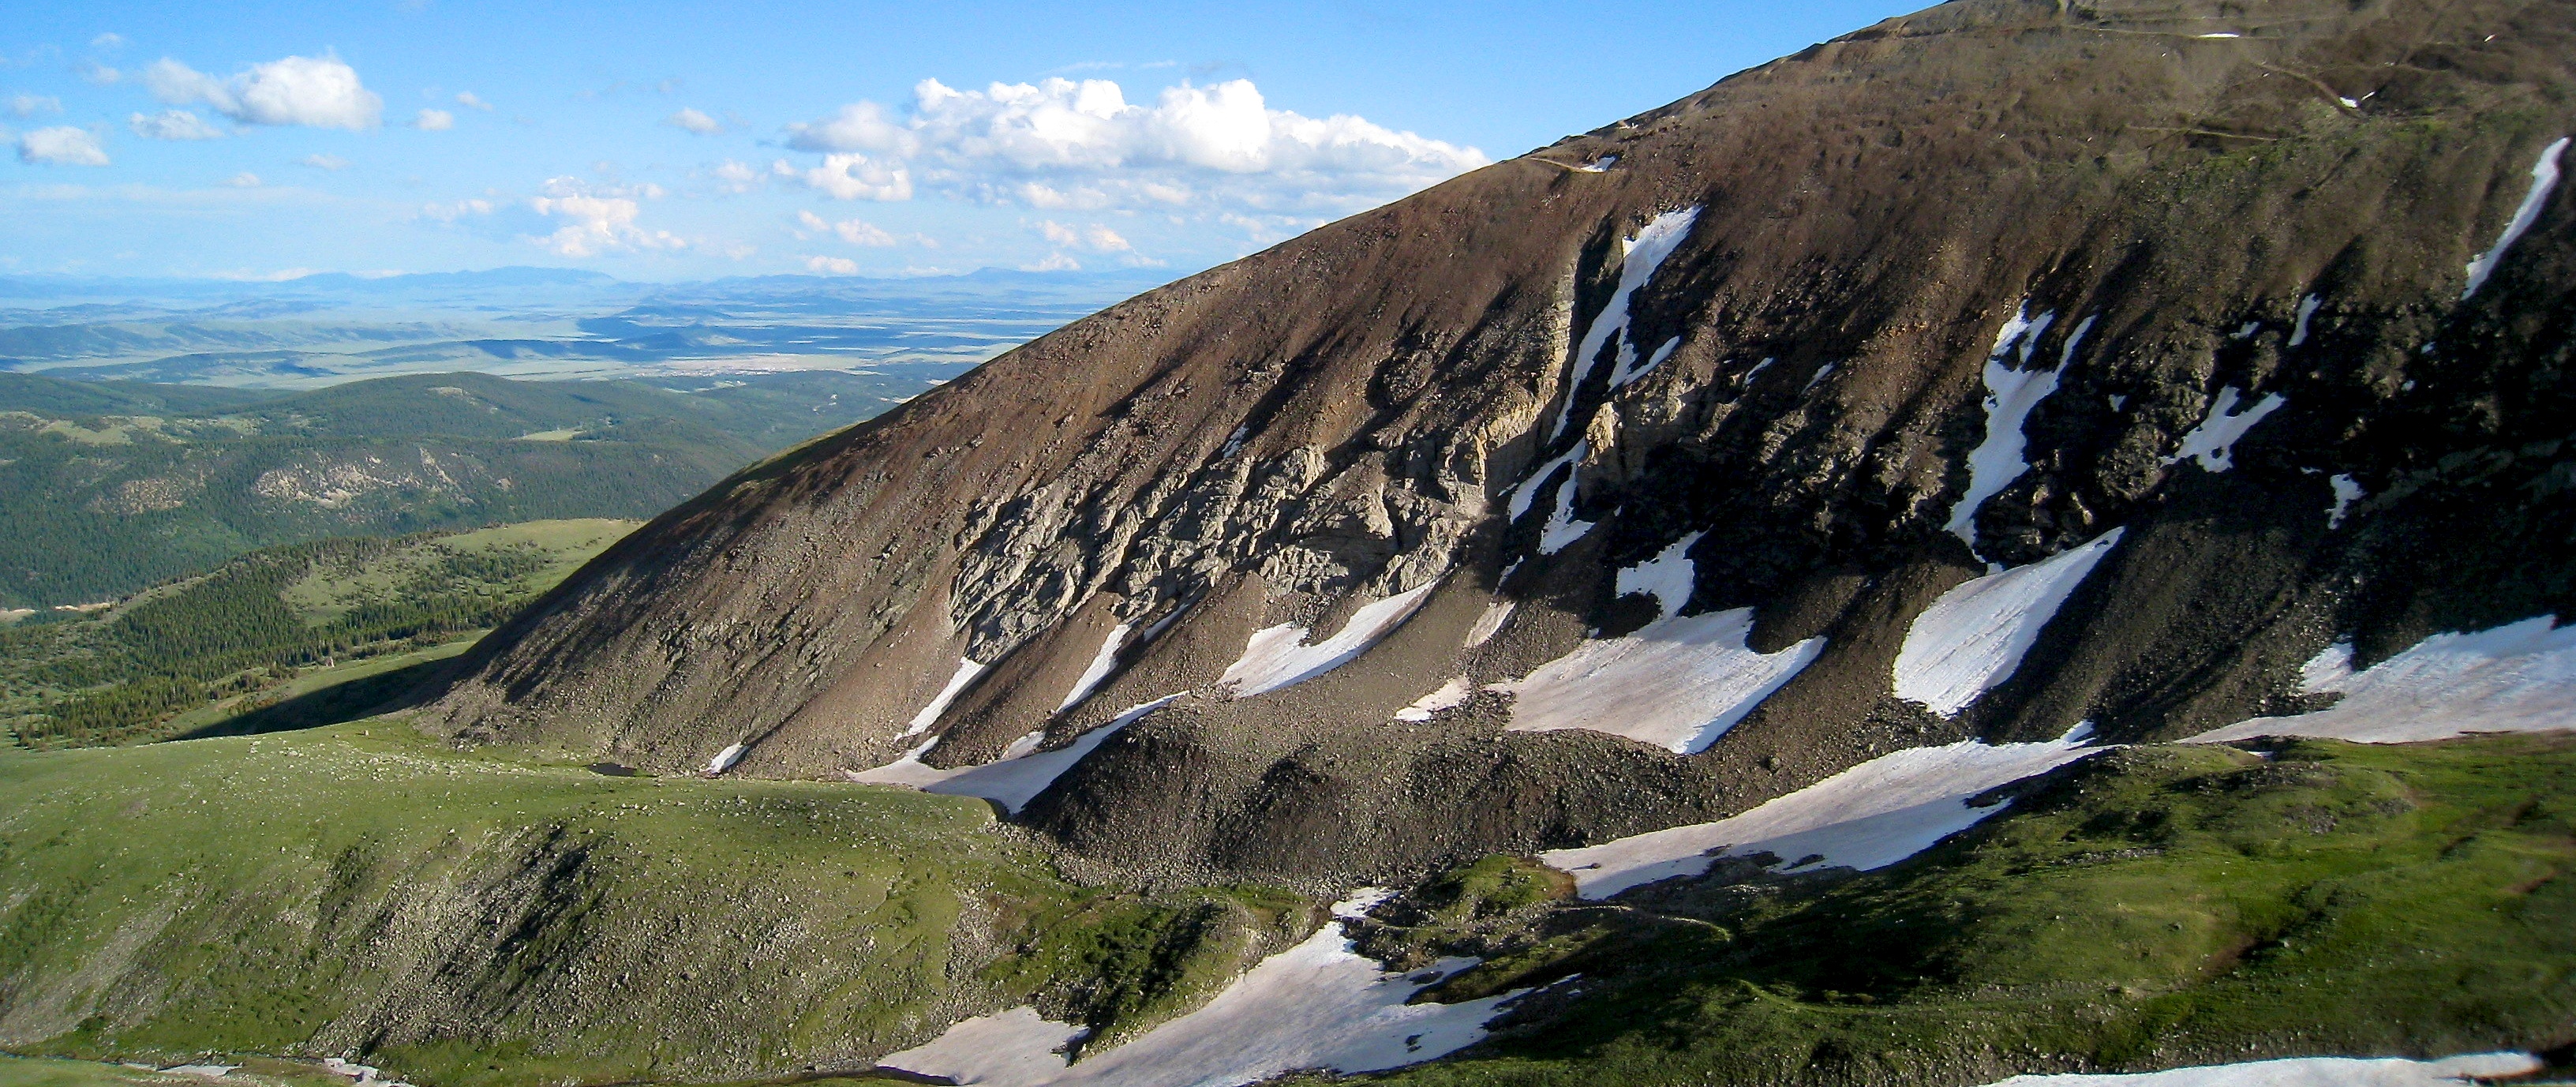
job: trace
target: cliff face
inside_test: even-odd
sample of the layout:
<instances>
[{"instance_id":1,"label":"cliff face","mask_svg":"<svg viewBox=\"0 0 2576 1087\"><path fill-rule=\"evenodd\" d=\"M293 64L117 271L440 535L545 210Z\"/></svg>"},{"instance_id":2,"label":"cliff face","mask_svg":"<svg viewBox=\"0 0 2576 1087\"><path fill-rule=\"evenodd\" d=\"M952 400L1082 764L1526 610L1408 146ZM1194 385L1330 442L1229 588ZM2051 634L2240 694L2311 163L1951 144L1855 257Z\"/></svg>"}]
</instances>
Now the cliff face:
<instances>
[{"instance_id":1,"label":"cliff face","mask_svg":"<svg viewBox=\"0 0 2576 1087\"><path fill-rule=\"evenodd\" d=\"M2171 738L2308 705L2300 667L2337 640L2366 665L2430 635L2576 610L2576 386L2568 374L2576 234L2568 190L2542 184L2576 122L2576 6L2496 0L2049 3L1958 0L1737 75L1687 100L1494 166L1080 320L888 415L757 465L633 535L465 658L427 719L466 742L536 742L679 771L741 744L737 775L914 777L1061 750L1019 816L1085 856L1130 871L1372 877L1474 852L1561 847L1729 814L1885 751L1964 738Z\"/></svg>"}]
</instances>

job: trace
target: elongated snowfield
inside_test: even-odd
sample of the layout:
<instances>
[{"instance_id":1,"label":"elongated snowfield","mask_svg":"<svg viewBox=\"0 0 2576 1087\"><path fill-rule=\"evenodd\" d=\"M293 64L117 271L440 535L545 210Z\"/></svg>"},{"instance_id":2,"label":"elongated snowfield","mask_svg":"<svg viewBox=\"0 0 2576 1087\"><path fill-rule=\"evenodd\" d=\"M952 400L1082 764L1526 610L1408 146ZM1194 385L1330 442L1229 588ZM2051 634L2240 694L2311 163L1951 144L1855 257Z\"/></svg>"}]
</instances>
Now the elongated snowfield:
<instances>
[{"instance_id":1,"label":"elongated snowfield","mask_svg":"<svg viewBox=\"0 0 2576 1087\"><path fill-rule=\"evenodd\" d=\"M2560 158L2571 140L2563 136L2545 147L2530 171L2531 184L2524 198L2493 247L2476 257L2466 268L2467 280L2461 299L2465 300L2475 294L2490 277L2502 258L2535 222L2560 178Z\"/></svg>"},{"instance_id":2,"label":"elongated snowfield","mask_svg":"<svg viewBox=\"0 0 2576 1087\"><path fill-rule=\"evenodd\" d=\"M1000 803L1014 814L1119 730L1182 697L1182 692L1128 708L1111 721L1082 734L1066 747L1052 751L1032 753L1027 736L1011 745L1000 760L972 767L939 770L919 761L937 742L936 738L912 750L893 763L863 771L845 772L845 777L856 783L910 786L931 793L979 797Z\"/></svg>"},{"instance_id":3,"label":"elongated snowfield","mask_svg":"<svg viewBox=\"0 0 2576 1087\"><path fill-rule=\"evenodd\" d=\"M1548 433L1550 440L1564 433L1580 389L1611 335L1619 338L1612 383L1615 388L1642 371L1630 331L1630 300L1687 236L1701 209L1694 207L1660 214L1632 236L1623 240L1621 274L1614 294L1578 342L1560 410Z\"/></svg>"},{"instance_id":4,"label":"elongated snowfield","mask_svg":"<svg viewBox=\"0 0 2576 1087\"><path fill-rule=\"evenodd\" d=\"M1823 652L1824 638L1813 637L1766 656L1747 647L1755 610L1742 608L1687 617L1666 617L1618 638L1589 640L1519 680L1487 687L1515 695L1509 731L1584 729L1626 737L1684 754L1702 751Z\"/></svg>"},{"instance_id":5,"label":"elongated snowfield","mask_svg":"<svg viewBox=\"0 0 2576 1087\"><path fill-rule=\"evenodd\" d=\"M738 762L745 751L745 744L735 743L727 746L711 758L704 772L710 776L719 775L725 772Z\"/></svg>"},{"instance_id":6,"label":"elongated snowfield","mask_svg":"<svg viewBox=\"0 0 2576 1087\"><path fill-rule=\"evenodd\" d=\"M942 690L911 720L903 736L919 735L933 726L952 700L984 670L985 666L970 659L961 658L958 667Z\"/></svg>"},{"instance_id":7,"label":"elongated snowfield","mask_svg":"<svg viewBox=\"0 0 2576 1087\"><path fill-rule=\"evenodd\" d=\"M1539 465L1508 493L1506 507L1508 520L1516 521L1525 516L1534 502L1540 486L1558 469L1568 464L1579 464L1588 449L1588 443L1579 441L1575 446Z\"/></svg>"},{"instance_id":8,"label":"elongated snowfield","mask_svg":"<svg viewBox=\"0 0 2576 1087\"><path fill-rule=\"evenodd\" d=\"M1355 658L1402 623L1426 598L1434 585L1428 584L1358 608L1339 631L1320 643L1302 644L1310 632L1305 627L1287 624L1265 628L1251 635L1242 656L1225 668L1218 687L1236 698L1245 698L1291 686L1326 673Z\"/></svg>"},{"instance_id":9,"label":"elongated snowfield","mask_svg":"<svg viewBox=\"0 0 2576 1087\"><path fill-rule=\"evenodd\" d=\"M1619 570L1614 578L1618 595L1647 594L1656 598L1662 615L1671 616L1686 608L1695 589L1695 564L1687 556L1690 549L1705 535L1705 531L1694 531L1671 543L1647 562Z\"/></svg>"},{"instance_id":10,"label":"elongated snowfield","mask_svg":"<svg viewBox=\"0 0 2576 1087\"><path fill-rule=\"evenodd\" d=\"M1524 990L1460 1004L1404 1003L1424 986L1409 980L1423 972L1390 973L1356 952L1337 924L1329 923L1300 945L1262 961L1202 1008L1161 1025L1127 1043L1068 1067L1055 1052L1082 1032L1078 1027L1045 1021L1030 1007L963 1021L929 1045L884 1057L881 1066L997 1087L1085 1084L1107 1087L1235 1087L1298 1069L1327 1068L1345 1074L1399 1067L1445 1055L1485 1037L1484 1023ZM1444 975L1472 964L1474 960L1446 960L1434 968ZM1336 916L1349 916L1356 901L1335 909Z\"/></svg>"},{"instance_id":11,"label":"elongated snowfield","mask_svg":"<svg viewBox=\"0 0 2576 1087\"><path fill-rule=\"evenodd\" d=\"M1895 664L1895 695L1922 703L1943 717L1953 717L1987 691L2007 680L2063 603L2119 541L2125 529L2116 528L2087 543L2037 563L1970 580L1946 592L1912 621Z\"/></svg>"},{"instance_id":12,"label":"elongated snowfield","mask_svg":"<svg viewBox=\"0 0 2576 1087\"><path fill-rule=\"evenodd\" d=\"M1982 403L1986 418L1984 438L1970 456L1971 486L1954 507L1946 529L1975 551L1975 518L1984 503L2027 472L2025 427L2030 411L2056 391L2060 377L2096 318L2088 317L2069 334L2056 368L2043 370L2027 368L2038 341L2055 318L2052 312L2027 321L2019 308L2000 333L1984 369L1983 380L1988 392ZM2008 366L2017 345L2021 370Z\"/></svg>"},{"instance_id":13,"label":"elongated snowfield","mask_svg":"<svg viewBox=\"0 0 2576 1087\"><path fill-rule=\"evenodd\" d=\"M1440 687L1394 713L1394 719L1399 721L1418 722L1430 720L1438 712L1464 704L1471 697L1472 691L1466 676L1458 676L1450 679Z\"/></svg>"},{"instance_id":14,"label":"elongated snowfield","mask_svg":"<svg viewBox=\"0 0 2576 1087\"><path fill-rule=\"evenodd\" d=\"M2485 1053L2422 1061L2399 1058L2370 1059L2331 1057L2295 1058L2172 1069L2154 1073L2025 1075L1990 1084L1985 1087L2461 1087L2473 1077L2506 1077L2526 1074L2542 1067L2542 1061L2522 1053Z\"/></svg>"},{"instance_id":15,"label":"elongated snowfield","mask_svg":"<svg viewBox=\"0 0 2576 1087\"><path fill-rule=\"evenodd\" d=\"M2479 732L2518 732L2576 728L2576 626L2555 627L2555 616L2541 616L2478 632L2436 634L2356 675L2351 668L2352 646L2339 643L2324 650L2303 667L2303 693L2340 693L2343 699L2325 710L2290 716L2256 718L2191 737L2191 742L2221 742L2265 735L2295 735L2377 743L2416 742Z\"/></svg>"},{"instance_id":16,"label":"elongated snowfield","mask_svg":"<svg viewBox=\"0 0 2576 1087\"><path fill-rule=\"evenodd\" d=\"M1728 819L1659 830L1589 847L1544 852L1541 861L1575 876L1579 896L1599 900L1659 880L1705 873L1717 856L1748 856L1768 851L1788 866L1820 854L1819 865L1870 870L1898 862L2005 809L2006 804L1974 809L1966 801L1992 788L2047 771L2100 749L2084 746L2090 727L2080 726L2066 737L2047 743L1987 745L1973 740L1942 746L1911 749L1879 757Z\"/></svg>"},{"instance_id":17,"label":"elongated snowfield","mask_svg":"<svg viewBox=\"0 0 2576 1087\"><path fill-rule=\"evenodd\" d=\"M1092 660L1057 708L1060 713L1080 703L1104 680L1115 667L1118 652L1132 628L1129 624L1122 623L1113 627Z\"/></svg>"}]
</instances>

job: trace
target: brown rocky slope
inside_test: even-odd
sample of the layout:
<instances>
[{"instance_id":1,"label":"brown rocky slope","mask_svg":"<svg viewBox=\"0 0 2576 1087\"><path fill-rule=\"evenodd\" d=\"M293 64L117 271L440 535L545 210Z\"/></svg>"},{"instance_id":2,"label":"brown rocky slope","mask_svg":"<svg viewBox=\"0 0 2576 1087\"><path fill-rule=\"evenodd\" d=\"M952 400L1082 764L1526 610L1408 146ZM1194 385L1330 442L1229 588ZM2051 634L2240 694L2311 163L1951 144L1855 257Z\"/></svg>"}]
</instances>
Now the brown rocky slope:
<instances>
[{"instance_id":1,"label":"brown rocky slope","mask_svg":"<svg viewBox=\"0 0 2576 1087\"><path fill-rule=\"evenodd\" d=\"M2275 0L2271 2L1958 0L1736 75L1689 99L1471 174L1080 320L892 413L755 466L630 537L463 659L425 719L464 742L541 742L673 772L745 746L734 774L826 777L918 756L934 768L982 764L1033 731L1053 750L1143 702L1189 693L1111 735L1019 814L1081 855L1129 873L1387 879L1460 855L1569 846L1735 812L1876 754L1931 742L2055 737L2085 720L2110 739L2170 738L2300 705L2299 665L2339 638L2369 664L2431 633L2576 611L2576 392L2568 372L2576 267L2576 197L2561 187L2472 295L2467 270L2515 216L2545 148L2576 129L2576 4L2498 0ZM1804 662L1732 727L1651 743L1591 730L1506 731L1531 706L1486 689L1659 618L1753 610L1733 661ZM2021 570L2099 539L2095 565L2009 673L1950 714L1895 692L1908 626L1941 594L1995 566ZM1298 684L1238 699L1221 679L1257 631L1288 623L1325 634L1414 589L1414 610L1352 661ZM1986 392L2055 371L2022 429L2028 466L1951 530L1990 437ZM1699 532L1680 557L1686 589L1621 594L1620 576ZM1395 713L1460 676L1473 697L1414 722ZM1057 708L1123 625L1107 679L1063 713ZM2206 448L2225 407L2265 412L2224 452ZM930 714L964 658L986 666Z\"/></svg>"}]
</instances>

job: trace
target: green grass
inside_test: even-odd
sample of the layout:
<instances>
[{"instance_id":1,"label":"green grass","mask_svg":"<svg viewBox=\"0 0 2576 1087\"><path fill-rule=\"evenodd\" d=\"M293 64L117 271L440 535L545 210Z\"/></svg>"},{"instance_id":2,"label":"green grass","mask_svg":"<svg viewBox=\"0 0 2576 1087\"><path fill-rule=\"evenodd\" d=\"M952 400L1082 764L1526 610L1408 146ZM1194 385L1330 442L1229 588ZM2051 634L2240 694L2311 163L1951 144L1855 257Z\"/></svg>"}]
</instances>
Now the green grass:
<instances>
[{"instance_id":1,"label":"green grass","mask_svg":"<svg viewBox=\"0 0 2576 1087\"><path fill-rule=\"evenodd\" d=\"M2269 761L2224 747L2131 748L2063 772L2008 813L1914 860L1879 873L1712 882L1633 898L1629 910L1562 909L1522 934L1518 977L1480 978L1462 997L1584 973L1587 996L1558 1017L1500 1038L1478 1057L1378 1077L1406 1084L1982 1083L2021 1071L2138 1069L2299 1054L2439 1054L2498 1049L2548 1049L2576 1039L2576 840L2576 737L2560 734L2385 747L2302 740Z\"/></svg>"},{"instance_id":2,"label":"green grass","mask_svg":"<svg viewBox=\"0 0 2576 1087\"><path fill-rule=\"evenodd\" d=\"M94 618L0 629L0 718L26 746L92 745L326 723L371 713L401 691L395 674L462 651L471 640L559 581L635 526L633 522L587 519L522 523L458 533L324 541L254 552L205 574L155 587ZM289 700L299 704L290 711L269 712ZM334 685L347 685L327 698L317 694Z\"/></svg>"},{"instance_id":3,"label":"green grass","mask_svg":"<svg viewBox=\"0 0 2576 1087\"><path fill-rule=\"evenodd\" d=\"M333 1055L361 1051L393 1073L441 1084L738 1077L855 1060L925 1040L972 1002L996 999L974 976L1010 946L1000 919L1048 914L1078 897L978 801L820 783L608 777L528 758L450 753L386 718L307 732L113 749L0 754L0 902L0 1023L47 1055L173 1063L215 1054Z\"/></svg>"}]
</instances>

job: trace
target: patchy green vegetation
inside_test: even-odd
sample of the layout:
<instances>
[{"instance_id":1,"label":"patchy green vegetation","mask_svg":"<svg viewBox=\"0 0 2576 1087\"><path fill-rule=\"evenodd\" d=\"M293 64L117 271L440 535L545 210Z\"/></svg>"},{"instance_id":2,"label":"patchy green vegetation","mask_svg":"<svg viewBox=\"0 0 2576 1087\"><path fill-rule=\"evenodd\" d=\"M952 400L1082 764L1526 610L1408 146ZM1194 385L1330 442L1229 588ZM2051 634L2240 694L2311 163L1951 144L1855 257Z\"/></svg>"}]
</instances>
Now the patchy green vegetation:
<instances>
[{"instance_id":1,"label":"patchy green vegetation","mask_svg":"<svg viewBox=\"0 0 2576 1087\"><path fill-rule=\"evenodd\" d=\"M2304 1054L2437 1054L2502 1049L2549 1050L2576 1037L2576 735L2551 734L2384 747L2300 740L2268 758L2224 747L2153 746L2110 753L2047 777L2003 816L1891 870L1780 877L1739 865L1692 884L1644 889L1613 905L1573 904L1532 914L1508 931L1461 931L1459 915L1397 907L1372 943L1500 956L1443 989L1448 1000L1584 975L1524 1006L1523 1020L1469 1058L1376 1077L1408 1084L1786 1083L1980 1084L2023 1071L2137 1069Z\"/></svg>"},{"instance_id":2,"label":"patchy green vegetation","mask_svg":"<svg viewBox=\"0 0 2576 1087\"><path fill-rule=\"evenodd\" d=\"M117 743L223 731L260 731L355 717L401 691L396 672L452 655L633 528L631 521L583 520L520 524L460 533L319 541L253 552L205 574L152 589L92 618L0 629L0 715L23 746ZM324 690L362 679L369 682L322 696Z\"/></svg>"},{"instance_id":3,"label":"patchy green vegetation","mask_svg":"<svg viewBox=\"0 0 2576 1087\"><path fill-rule=\"evenodd\" d=\"M927 388L928 380L824 371L718 380L516 381L471 372L360 380L301 393L257 393L132 382L79 382L35 375L0 375L0 606L43 607L104 601L265 547L355 535L393 535L540 519L651 517L768 453L874 415L898 402L886 392Z\"/></svg>"},{"instance_id":4,"label":"patchy green vegetation","mask_svg":"<svg viewBox=\"0 0 2576 1087\"><path fill-rule=\"evenodd\" d=\"M1263 957L1284 950L1310 934L1321 920L1305 901L1270 888L1234 887L1151 897L1102 891L1031 921L1039 936L987 970L987 977L1006 990L1031 992L1031 1001L1048 1020L1084 1025L1092 1032L1077 1043L1074 1052L1109 1048L1206 1002Z\"/></svg>"}]
</instances>

